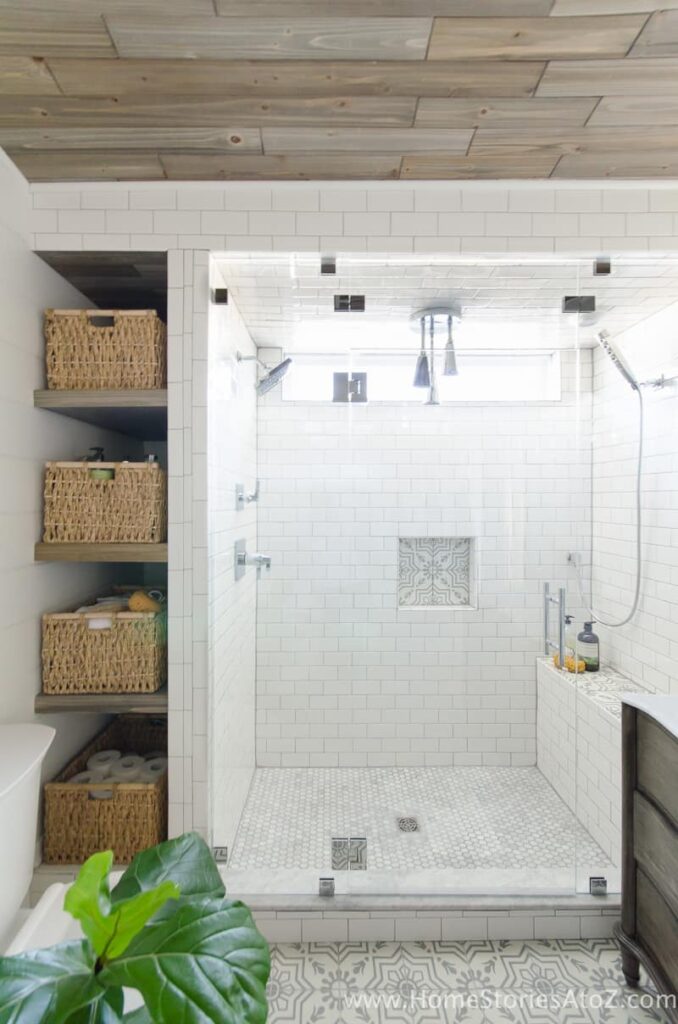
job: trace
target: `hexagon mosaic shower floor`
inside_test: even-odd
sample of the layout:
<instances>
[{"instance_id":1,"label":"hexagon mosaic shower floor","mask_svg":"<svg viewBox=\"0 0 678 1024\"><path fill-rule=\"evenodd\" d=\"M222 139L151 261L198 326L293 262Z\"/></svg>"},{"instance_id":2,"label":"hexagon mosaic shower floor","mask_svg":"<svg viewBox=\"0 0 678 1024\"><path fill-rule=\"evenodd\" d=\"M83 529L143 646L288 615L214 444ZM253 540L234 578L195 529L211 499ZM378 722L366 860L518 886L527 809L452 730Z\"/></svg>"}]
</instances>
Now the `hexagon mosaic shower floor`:
<instances>
[{"instance_id":1,"label":"hexagon mosaic shower floor","mask_svg":"<svg viewBox=\"0 0 678 1024\"><path fill-rule=\"evenodd\" d=\"M610 861L536 768L455 767L451 768L295 769L257 769L228 864L230 870L252 870L261 868L329 870L331 836L366 836L368 840L367 868L377 871L411 871L441 868L478 869L531 868L568 869L578 860L604 868ZM415 816L420 830L406 833L398 829L398 818Z\"/></svg>"},{"instance_id":2,"label":"hexagon mosaic shower floor","mask_svg":"<svg viewBox=\"0 0 678 1024\"><path fill-rule=\"evenodd\" d=\"M617 945L611 939L590 940L429 942L280 945L272 947L272 968L269 986L269 1024L430 1024L453 1021L462 1024L668 1024L668 1018L658 995L643 976L643 987L633 991L624 984Z\"/></svg>"}]
</instances>

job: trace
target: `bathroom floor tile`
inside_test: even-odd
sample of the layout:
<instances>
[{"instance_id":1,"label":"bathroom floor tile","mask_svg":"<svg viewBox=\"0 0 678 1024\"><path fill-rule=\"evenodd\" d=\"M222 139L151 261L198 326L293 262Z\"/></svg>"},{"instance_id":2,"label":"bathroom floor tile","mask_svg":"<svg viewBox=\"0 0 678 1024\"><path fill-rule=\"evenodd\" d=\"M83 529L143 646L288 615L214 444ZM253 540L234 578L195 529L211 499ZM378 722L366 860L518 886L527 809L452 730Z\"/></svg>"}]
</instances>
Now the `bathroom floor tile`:
<instances>
[{"instance_id":1,"label":"bathroom floor tile","mask_svg":"<svg viewBox=\"0 0 678 1024\"><path fill-rule=\"evenodd\" d=\"M604 869L610 861L536 768L455 767L451 768L317 769L257 769L229 861L229 869L248 870L261 868L331 870L330 843L331 837L367 837L367 868L376 871L406 871L430 869L574 869L575 860ZM417 831L401 831L397 821L404 816L416 819Z\"/></svg>"},{"instance_id":2,"label":"bathroom floor tile","mask_svg":"<svg viewBox=\"0 0 678 1024\"><path fill-rule=\"evenodd\" d=\"M470 1024L665 1024L668 1019L652 985L643 977L643 987L634 991L625 986L617 944L612 940L552 940L548 941L364 943L324 944L283 944L272 947L272 968L269 986L269 1024L294 1024L311 1021L320 1024L383 1024L394 1022L425 1024L453 1020Z\"/></svg>"}]
</instances>

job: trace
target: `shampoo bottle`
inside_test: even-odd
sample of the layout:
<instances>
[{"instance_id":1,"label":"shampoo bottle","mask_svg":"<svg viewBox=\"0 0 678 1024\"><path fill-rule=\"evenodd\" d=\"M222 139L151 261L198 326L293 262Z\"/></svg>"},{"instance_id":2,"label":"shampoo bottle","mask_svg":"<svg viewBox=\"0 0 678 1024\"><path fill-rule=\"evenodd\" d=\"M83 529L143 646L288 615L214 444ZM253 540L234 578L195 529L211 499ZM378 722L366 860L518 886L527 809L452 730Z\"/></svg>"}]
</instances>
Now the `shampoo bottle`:
<instances>
[{"instance_id":1,"label":"shampoo bottle","mask_svg":"<svg viewBox=\"0 0 678 1024\"><path fill-rule=\"evenodd\" d=\"M579 657L584 661L586 667L586 671L598 671L600 667L599 650L599 637L593 632L593 622L585 622L583 630L578 634L577 639Z\"/></svg>"}]
</instances>

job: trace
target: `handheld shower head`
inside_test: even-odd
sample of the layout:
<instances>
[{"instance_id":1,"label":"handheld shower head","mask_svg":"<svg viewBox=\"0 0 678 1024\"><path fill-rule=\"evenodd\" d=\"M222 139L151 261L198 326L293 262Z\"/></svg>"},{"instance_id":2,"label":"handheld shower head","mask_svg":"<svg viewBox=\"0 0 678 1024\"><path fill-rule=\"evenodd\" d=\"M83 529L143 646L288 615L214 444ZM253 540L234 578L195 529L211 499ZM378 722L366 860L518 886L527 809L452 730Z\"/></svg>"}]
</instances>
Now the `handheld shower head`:
<instances>
[{"instance_id":1,"label":"handheld shower head","mask_svg":"<svg viewBox=\"0 0 678 1024\"><path fill-rule=\"evenodd\" d=\"M256 385L256 390L259 395L267 394L270 391L282 381L292 363L292 359L288 358L270 370Z\"/></svg>"},{"instance_id":2,"label":"handheld shower head","mask_svg":"<svg viewBox=\"0 0 678 1024\"><path fill-rule=\"evenodd\" d=\"M609 333L602 329L597 335L597 341L609 357L618 370L633 390L639 391L639 384L621 355L611 342Z\"/></svg>"}]
</instances>

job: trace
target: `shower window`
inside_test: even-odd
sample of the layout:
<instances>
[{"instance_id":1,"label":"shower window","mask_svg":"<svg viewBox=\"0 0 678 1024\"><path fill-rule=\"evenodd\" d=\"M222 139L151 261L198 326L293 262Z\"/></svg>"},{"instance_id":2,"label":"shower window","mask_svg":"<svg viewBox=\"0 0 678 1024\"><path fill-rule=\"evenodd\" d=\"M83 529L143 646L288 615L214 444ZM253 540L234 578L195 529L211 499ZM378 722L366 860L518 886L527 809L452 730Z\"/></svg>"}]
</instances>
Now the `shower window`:
<instances>
[{"instance_id":1,"label":"shower window","mask_svg":"<svg viewBox=\"0 0 678 1024\"><path fill-rule=\"evenodd\" d=\"M523 402L556 401L560 399L560 357L558 352L462 352L458 354L459 376L449 377L437 373L440 402ZM421 404L424 399L422 389L413 387L414 364L412 352L374 352L355 350L347 355L328 355L298 354L294 357L293 370L283 382L282 398L286 401L306 401L333 402L334 373L345 370L348 363L352 375L359 373L367 375L367 392L370 402L409 402Z\"/></svg>"}]
</instances>

